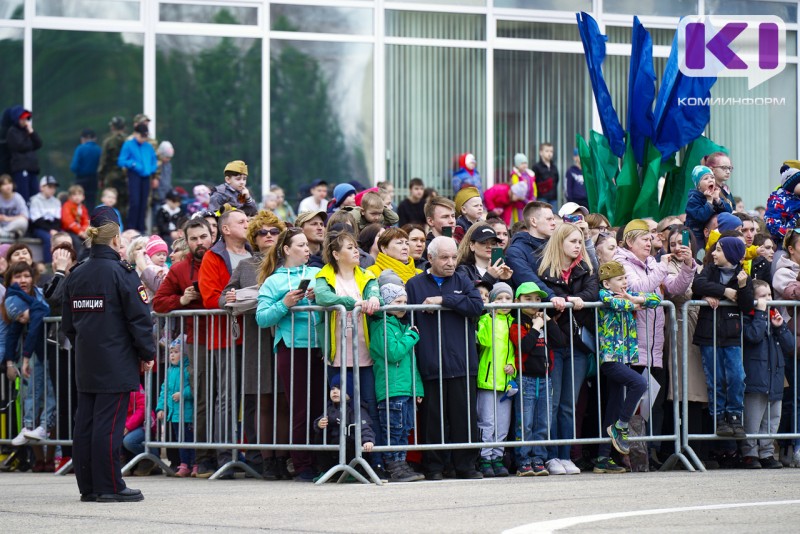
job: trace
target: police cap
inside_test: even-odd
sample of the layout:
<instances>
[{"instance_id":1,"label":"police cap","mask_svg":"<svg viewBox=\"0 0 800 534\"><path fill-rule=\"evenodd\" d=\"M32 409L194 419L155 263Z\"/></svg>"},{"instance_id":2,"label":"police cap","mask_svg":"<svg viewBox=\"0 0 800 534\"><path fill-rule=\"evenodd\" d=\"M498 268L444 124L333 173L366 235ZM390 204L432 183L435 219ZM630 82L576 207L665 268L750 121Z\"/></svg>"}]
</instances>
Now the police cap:
<instances>
[{"instance_id":1,"label":"police cap","mask_svg":"<svg viewBox=\"0 0 800 534\"><path fill-rule=\"evenodd\" d=\"M119 218L114 209L108 206L102 205L94 209L91 215L90 223L92 227L98 228L104 225L111 223L119 225L120 223Z\"/></svg>"}]
</instances>

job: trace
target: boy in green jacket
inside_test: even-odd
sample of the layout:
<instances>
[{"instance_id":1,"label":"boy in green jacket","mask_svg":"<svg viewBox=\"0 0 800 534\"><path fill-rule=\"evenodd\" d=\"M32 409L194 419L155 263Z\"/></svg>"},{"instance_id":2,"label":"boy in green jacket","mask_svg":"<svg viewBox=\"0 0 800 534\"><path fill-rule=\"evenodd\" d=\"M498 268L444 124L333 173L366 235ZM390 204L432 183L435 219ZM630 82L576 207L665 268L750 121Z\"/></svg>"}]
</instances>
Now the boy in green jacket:
<instances>
[{"instance_id":1,"label":"boy in green jacket","mask_svg":"<svg viewBox=\"0 0 800 534\"><path fill-rule=\"evenodd\" d=\"M380 312L370 323L370 354L374 362L373 367L380 424L387 438L388 446L407 446L409 432L415 428L415 398L417 403L421 401L424 394L422 382L414 357L414 346L420 340L417 328L403 323L399 320L406 314L404 310L383 312L384 319L380 320ZM389 482L411 482L424 479L424 475L415 472L406 464L406 451L395 451L383 453L385 465L390 475ZM397 278L380 286L381 296L386 306L404 306L407 302L407 294L401 281ZM388 278L381 276L382 281Z\"/></svg>"}]
</instances>

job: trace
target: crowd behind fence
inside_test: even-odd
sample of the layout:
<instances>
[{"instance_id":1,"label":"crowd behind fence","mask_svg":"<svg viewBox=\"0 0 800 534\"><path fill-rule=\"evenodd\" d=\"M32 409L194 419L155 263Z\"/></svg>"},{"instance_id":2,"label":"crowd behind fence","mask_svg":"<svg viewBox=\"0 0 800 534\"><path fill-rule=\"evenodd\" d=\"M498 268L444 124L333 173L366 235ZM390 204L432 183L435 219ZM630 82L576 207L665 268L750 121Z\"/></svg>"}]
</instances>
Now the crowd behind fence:
<instances>
[{"instance_id":1,"label":"crowd behind fence","mask_svg":"<svg viewBox=\"0 0 800 534\"><path fill-rule=\"evenodd\" d=\"M153 371L142 376L142 391L131 393L144 399L144 420L136 430L142 436L126 446L125 473L161 469L169 475L198 476L197 463L207 462L212 466L208 478L230 478L237 470L255 478L288 478L292 470L313 466L319 483L349 475L362 482L382 480L379 468L392 453L404 453L417 469L433 451L446 459L462 450L492 449L504 451L506 466L514 470L514 449L529 448L541 451L570 446L573 457L588 456L582 452L611 442L602 425L606 390L601 374L602 356L597 335L590 356L576 350L577 336L569 336L569 373L572 378L571 432L557 429L549 366L545 382L544 435L537 439L525 439L524 427L530 426L519 400L531 394L521 380L494 398L494 422L504 401L518 411L507 428L493 427L490 440L476 430L476 362L470 360L470 319L464 319L464 332L441 330L443 307L434 305L385 306L368 318L371 331L383 329L381 377L375 376L357 342L367 336L357 307L350 316L343 307L329 308L310 306L292 308L292 333L316 331L321 347L289 347L288 359L278 357L270 329L258 329L252 312L236 315L223 311L182 311L154 315L158 353ZM679 310L668 300L660 304L666 314L665 384L649 378L639 412L644 423L631 431L632 448L655 449L669 455L662 468L706 471L696 448L738 448L740 443L718 436L701 412L717 402L717 389L711 390L705 404L688 394L690 379L699 380L691 351L691 325L687 318L692 308L708 306L707 301L687 301ZM44 358L31 361L30 376L3 382L0 444L8 455L2 465L7 468L17 449L11 443L21 424L42 424L50 434L28 444L62 448L62 456L70 456L75 405L75 357L68 341L61 335L59 318L46 319ZM408 441L392 444L398 433L388 378L391 364L389 314L405 310L404 324L411 328L426 320L437 322L439 375L411 383L411 401L410 423L401 429ZM764 428L746 437L766 446L774 440L799 440L798 419L797 346L785 359L782 420L780 428ZM518 322L527 310L552 310L553 304L486 304L485 311L495 319L505 313ZM464 376L445 376L442 363L449 355L444 344L463 343ZM447 389L463 382L461 419L448 419ZM771 301L768 308L781 310L790 325L797 325L797 301ZM352 368L334 368L330 354L336 349L343 355L347 343L353 343ZM625 466L634 471L649 468L631 453ZM465 424L468 439L453 441L446 436ZM647 357L638 370L652 378L654 361ZM439 412L438 429L424 428L432 422L419 415ZM339 404L331 400L331 382L335 382L342 396ZM597 326L599 303L587 303ZM772 419L775 404L767 404L767 419ZM215 344L206 343L210 331L216 331ZM657 405L658 389L665 391L663 404ZM573 374L586 363L586 377ZM294 321L300 312L307 312L305 321ZM714 358L713 374L723 373ZM423 440L425 436L440 435L439 441ZM375 391L376 380L384 385L384 391ZM572 304L565 309L572 323ZM57 473L69 473L68 462ZM746 343L743 324L741 347ZM522 356L519 343L515 360ZM543 338L548 339L546 320Z\"/></svg>"}]
</instances>

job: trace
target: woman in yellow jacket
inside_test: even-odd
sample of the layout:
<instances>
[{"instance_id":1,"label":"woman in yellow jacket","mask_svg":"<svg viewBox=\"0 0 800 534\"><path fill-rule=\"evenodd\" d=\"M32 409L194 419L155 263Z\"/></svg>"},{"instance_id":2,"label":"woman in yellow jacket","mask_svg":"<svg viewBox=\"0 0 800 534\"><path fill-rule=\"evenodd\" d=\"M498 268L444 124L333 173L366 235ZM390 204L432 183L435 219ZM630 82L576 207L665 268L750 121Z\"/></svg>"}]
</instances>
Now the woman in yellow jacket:
<instances>
[{"instance_id":1,"label":"woman in yellow jacket","mask_svg":"<svg viewBox=\"0 0 800 534\"><path fill-rule=\"evenodd\" d=\"M360 386L356 398L365 406L372 421L378 422L378 416L372 359L369 350L369 337L365 315L371 315L381 306L379 288L374 275L359 266L359 250L354 236L348 232L328 233L324 246L323 257L326 264L316 276L315 291L316 305L331 306L343 305L348 311L345 319L350 328L357 322L357 336L346 336L341 327L341 317L335 312L330 315L330 343L324 348L331 368L327 378L340 374L342 365L346 368L348 383L354 383L352 369L355 351L358 356ZM380 454L371 454L366 456L374 468L380 467ZM378 427L376 444L383 445L382 433ZM356 306L361 308L360 314L352 311ZM325 340L324 331L317 339Z\"/></svg>"},{"instance_id":2,"label":"woman in yellow jacket","mask_svg":"<svg viewBox=\"0 0 800 534\"><path fill-rule=\"evenodd\" d=\"M379 251L377 255L375 264L367 268L377 279L383 271L389 269L393 270L400 278L405 285L411 277L422 272L422 270L416 268L414 259L410 257L409 236L405 231L399 228L389 228L379 237L377 245Z\"/></svg>"},{"instance_id":3,"label":"woman in yellow jacket","mask_svg":"<svg viewBox=\"0 0 800 534\"><path fill-rule=\"evenodd\" d=\"M502 395L514 385L512 379L516 373L514 362L515 353L509 332L514 317L508 309L495 310L494 319L491 312L481 316L478 323L477 338L480 349L477 383L477 409L478 425L483 443L500 442L505 440L510 424L512 402L507 399L502 399ZM480 470L484 477L506 477L509 473L502 461L504 452L504 447L486 447L481 450ZM494 285L489 298L491 304L513 303L513 289L505 282L499 282Z\"/></svg>"}]
</instances>

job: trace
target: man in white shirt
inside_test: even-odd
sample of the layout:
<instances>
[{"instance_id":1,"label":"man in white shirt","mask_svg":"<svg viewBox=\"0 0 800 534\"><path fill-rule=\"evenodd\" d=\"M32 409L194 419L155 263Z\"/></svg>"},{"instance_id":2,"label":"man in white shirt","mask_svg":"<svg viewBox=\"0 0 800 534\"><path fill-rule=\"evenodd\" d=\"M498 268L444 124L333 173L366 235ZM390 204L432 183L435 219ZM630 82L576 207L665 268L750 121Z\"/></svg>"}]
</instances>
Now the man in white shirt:
<instances>
[{"instance_id":1,"label":"man in white shirt","mask_svg":"<svg viewBox=\"0 0 800 534\"><path fill-rule=\"evenodd\" d=\"M328 190L328 185L326 181L319 179L312 181L310 189L311 195L302 200L299 206L298 213L313 211L320 211L327 212L327 206L328 202L326 198Z\"/></svg>"}]
</instances>

